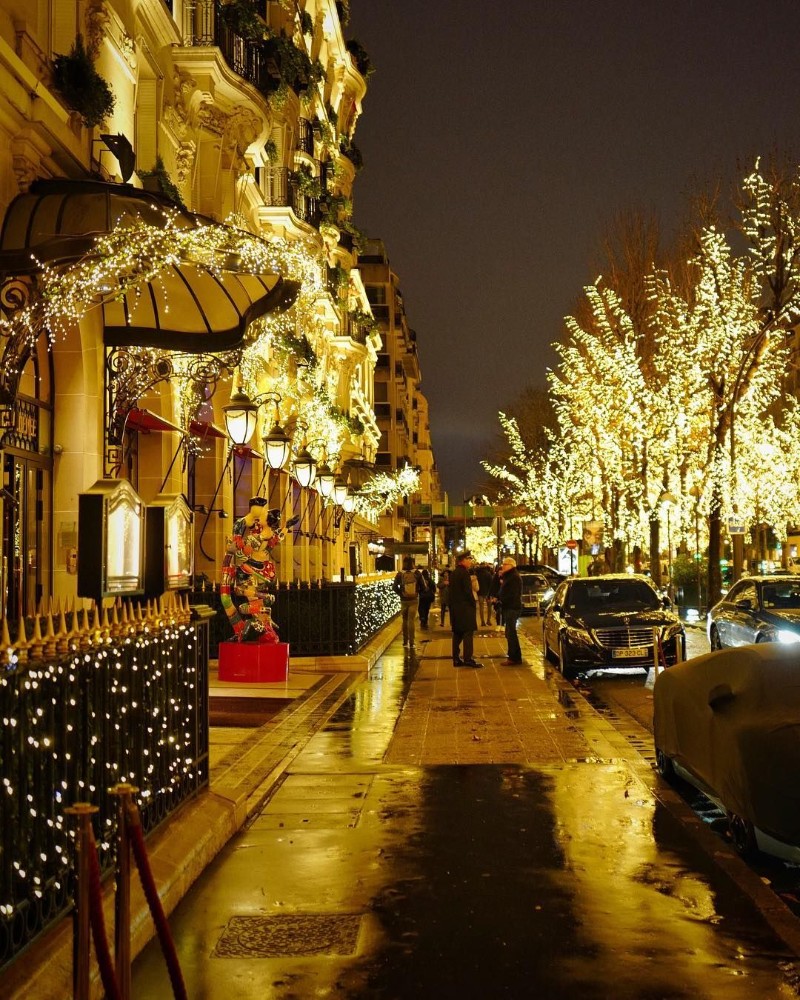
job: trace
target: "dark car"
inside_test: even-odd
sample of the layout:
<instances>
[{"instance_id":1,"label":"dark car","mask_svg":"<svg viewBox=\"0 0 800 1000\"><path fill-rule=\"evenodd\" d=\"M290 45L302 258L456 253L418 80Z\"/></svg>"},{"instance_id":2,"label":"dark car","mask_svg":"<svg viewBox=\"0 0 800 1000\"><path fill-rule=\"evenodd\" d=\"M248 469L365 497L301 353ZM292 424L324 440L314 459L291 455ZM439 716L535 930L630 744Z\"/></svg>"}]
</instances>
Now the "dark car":
<instances>
[{"instance_id":1,"label":"dark car","mask_svg":"<svg viewBox=\"0 0 800 1000\"><path fill-rule=\"evenodd\" d=\"M541 614L554 594L554 587L543 574L521 570L519 574L522 582L522 601L523 613Z\"/></svg>"},{"instance_id":2,"label":"dark car","mask_svg":"<svg viewBox=\"0 0 800 1000\"><path fill-rule=\"evenodd\" d=\"M567 577L549 565L537 563L529 564L518 564L517 568L520 573L526 572L535 573L544 576L554 588Z\"/></svg>"},{"instance_id":3,"label":"dark car","mask_svg":"<svg viewBox=\"0 0 800 1000\"><path fill-rule=\"evenodd\" d=\"M800 666L797 648L767 643L712 652L660 672L654 686L654 739L658 770L669 780L677 775L699 789L726 813L733 845L745 856L757 850L800 864L800 738Z\"/></svg>"},{"instance_id":4,"label":"dark car","mask_svg":"<svg viewBox=\"0 0 800 1000\"><path fill-rule=\"evenodd\" d=\"M710 609L707 619L708 638L712 650L761 642L800 643L800 577L767 575L742 578L728 591L724 598Z\"/></svg>"},{"instance_id":5,"label":"dark car","mask_svg":"<svg viewBox=\"0 0 800 1000\"><path fill-rule=\"evenodd\" d=\"M685 634L680 618L671 610L669 599L661 597L646 577L622 574L610 574L586 578L570 578L560 584L544 616L543 635L545 656L557 664L565 677L570 678L579 673L637 667L645 670L654 663L654 644L660 644L659 660L669 666L685 655Z\"/></svg>"}]
</instances>

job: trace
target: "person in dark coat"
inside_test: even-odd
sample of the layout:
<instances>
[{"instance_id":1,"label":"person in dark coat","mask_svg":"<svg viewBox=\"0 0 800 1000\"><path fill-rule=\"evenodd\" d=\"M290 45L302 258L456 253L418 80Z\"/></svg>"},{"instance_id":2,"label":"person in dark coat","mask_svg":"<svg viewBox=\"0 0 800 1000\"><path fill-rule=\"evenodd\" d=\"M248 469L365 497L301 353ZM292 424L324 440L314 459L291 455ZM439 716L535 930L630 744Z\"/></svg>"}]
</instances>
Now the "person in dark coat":
<instances>
[{"instance_id":1,"label":"person in dark coat","mask_svg":"<svg viewBox=\"0 0 800 1000\"><path fill-rule=\"evenodd\" d=\"M452 634L452 653L454 666L468 666L479 669L483 665L475 661L473 654L473 637L477 629L476 598L473 590L470 569L474 563L473 557L469 551L464 551L458 557L456 566L450 575L449 600ZM463 659L460 653L463 642Z\"/></svg>"},{"instance_id":2,"label":"person in dark coat","mask_svg":"<svg viewBox=\"0 0 800 1000\"><path fill-rule=\"evenodd\" d=\"M522 663L522 655L517 630L517 625L522 612L522 581L514 559L506 556L501 564L500 571L501 582L498 599L502 609L507 645L507 657L500 665L517 665Z\"/></svg>"},{"instance_id":3,"label":"person in dark coat","mask_svg":"<svg viewBox=\"0 0 800 1000\"><path fill-rule=\"evenodd\" d=\"M427 568L423 568L420 572L421 582L421 589L418 604L418 610L421 628L427 629L430 609L435 597L436 588L434 583Z\"/></svg>"},{"instance_id":4,"label":"person in dark coat","mask_svg":"<svg viewBox=\"0 0 800 1000\"><path fill-rule=\"evenodd\" d=\"M495 568L489 593L490 599L493 602L495 615L496 625L502 626L502 606L498 599L502 580L500 572L500 566Z\"/></svg>"},{"instance_id":5,"label":"person in dark coat","mask_svg":"<svg viewBox=\"0 0 800 1000\"><path fill-rule=\"evenodd\" d=\"M478 581L478 606L480 622L481 626L491 625L492 604L490 598L490 589L493 577L493 571L488 563L482 563L477 566L475 573Z\"/></svg>"},{"instance_id":6,"label":"person in dark coat","mask_svg":"<svg viewBox=\"0 0 800 1000\"><path fill-rule=\"evenodd\" d=\"M440 625L444 626L446 613L449 605L449 593L450 571L446 569L441 572L437 586L439 599L440 617Z\"/></svg>"}]
</instances>

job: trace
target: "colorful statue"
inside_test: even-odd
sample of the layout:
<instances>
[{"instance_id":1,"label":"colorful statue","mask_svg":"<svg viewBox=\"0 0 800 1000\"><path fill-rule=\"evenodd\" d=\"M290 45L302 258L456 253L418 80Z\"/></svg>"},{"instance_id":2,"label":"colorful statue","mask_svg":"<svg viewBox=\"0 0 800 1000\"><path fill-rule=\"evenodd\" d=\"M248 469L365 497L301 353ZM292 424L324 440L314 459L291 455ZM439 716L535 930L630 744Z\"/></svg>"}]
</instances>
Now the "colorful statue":
<instances>
[{"instance_id":1,"label":"colorful statue","mask_svg":"<svg viewBox=\"0 0 800 1000\"><path fill-rule=\"evenodd\" d=\"M271 617L271 607L275 599L272 589L275 576L275 567L268 554L285 536L286 531L299 521L299 517L293 517L280 529L280 510L267 510L267 500L261 496L250 499L248 513L234 523L233 530L222 566L221 601L232 626L235 640L249 642L276 643L280 640Z\"/></svg>"}]
</instances>

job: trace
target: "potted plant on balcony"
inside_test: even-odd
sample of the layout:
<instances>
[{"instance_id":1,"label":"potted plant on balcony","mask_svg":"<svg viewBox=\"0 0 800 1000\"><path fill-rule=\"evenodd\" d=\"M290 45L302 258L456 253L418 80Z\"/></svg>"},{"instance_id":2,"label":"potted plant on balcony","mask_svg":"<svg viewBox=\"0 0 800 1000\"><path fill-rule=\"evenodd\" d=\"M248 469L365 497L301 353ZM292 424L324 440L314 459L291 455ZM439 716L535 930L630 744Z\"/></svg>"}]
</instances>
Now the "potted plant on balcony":
<instances>
[{"instance_id":1,"label":"potted plant on balcony","mask_svg":"<svg viewBox=\"0 0 800 1000\"><path fill-rule=\"evenodd\" d=\"M78 35L69 53L57 55L54 61L54 86L69 107L80 115L83 125L89 129L100 124L114 111L115 97L107 81L96 71L93 62L84 45L82 36Z\"/></svg>"},{"instance_id":2,"label":"potted plant on balcony","mask_svg":"<svg viewBox=\"0 0 800 1000\"><path fill-rule=\"evenodd\" d=\"M265 37L266 25L258 13L254 0L230 0L222 4L220 10L220 16L224 23L236 34L245 39L252 40L259 40Z\"/></svg>"}]
</instances>

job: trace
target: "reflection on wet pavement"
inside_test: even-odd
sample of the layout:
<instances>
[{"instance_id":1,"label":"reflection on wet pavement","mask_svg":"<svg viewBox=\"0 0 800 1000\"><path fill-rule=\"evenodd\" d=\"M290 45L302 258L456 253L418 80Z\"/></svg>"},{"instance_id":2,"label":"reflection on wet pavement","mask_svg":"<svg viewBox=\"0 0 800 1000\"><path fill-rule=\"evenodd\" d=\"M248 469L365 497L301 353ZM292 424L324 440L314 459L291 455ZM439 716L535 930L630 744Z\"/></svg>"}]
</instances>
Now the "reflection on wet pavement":
<instances>
[{"instance_id":1,"label":"reflection on wet pavement","mask_svg":"<svg viewBox=\"0 0 800 1000\"><path fill-rule=\"evenodd\" d=\"M523 997L638 1000L795 998L790 983L792 958L749 904L660 805L627 762L612 754L584 715L556 698L534 671L527 671L525 699L510 676L491 666L463 681L439 669L439 658L424 658L415 679L409 662L390 654L310 741L256 819L234 839L186 898L171 920L191 1000L328 997L463 998ZM470 713L485 720L484 734L509 725L515 733L497 752L523 747L526 756L491 763L469 762L468 747L448 721ZM152 945L135 966L134 997L167 997L169 986ZM463 763L419 764L449 745Z\"/></svg>"}]
</instances>

